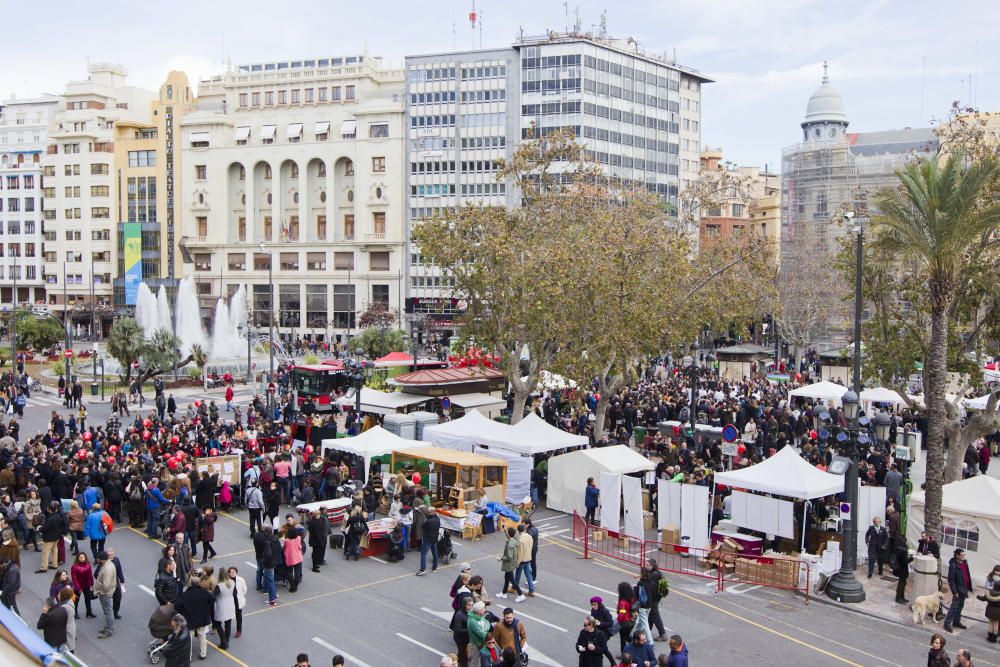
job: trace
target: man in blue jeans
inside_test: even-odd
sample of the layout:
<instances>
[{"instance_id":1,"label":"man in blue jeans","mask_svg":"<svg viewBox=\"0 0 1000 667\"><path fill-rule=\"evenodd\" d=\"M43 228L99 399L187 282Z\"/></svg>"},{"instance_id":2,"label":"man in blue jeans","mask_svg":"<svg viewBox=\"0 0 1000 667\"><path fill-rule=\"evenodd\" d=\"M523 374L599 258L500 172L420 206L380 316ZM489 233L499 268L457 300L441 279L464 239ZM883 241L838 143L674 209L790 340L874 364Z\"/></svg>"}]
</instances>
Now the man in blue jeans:
<instances>
[{"instance_id":1,"label":"man in blue jeans","mask_svg":"<svg viewBox=\"0 0 1000 667\"><path fill-rule=\"evenodd\" d=\"M426 573L426 568L427 552L430 550L433 556L432 567L432 571L436 571L438 566L438 536L441 525L439 516L433 509L429 509L421 505L419 511L424 512L425 516L421 529L420 568L416 575L421 576Z\"/></svg>"},{"instance_id":2,"label":"man in blue jeans","mask_svg":"<svg viewBox=\"0 0 1000 667\"><path fill-rule=\"evenodd\" d=\"M158 487L158 478L152 478L146 491L147 526L146 532L148 539L156 539L158 536L158 525L162 506L170 503L162 494Z\"/></svg>"},{"instance_id":3,"label":"man in blue jeans","mask_svg":"<svg viewBox=\"0 0 1000 667\"><path fill-rule=\"evenodd\" d=\"M972 589L972 580L964 549L956 548L950 560L947 579L949 588L952 594L952 598L947 615L944 622L944 629L949 633L953 632L953 628L966 629L966 626L961 623L961 618L965 600Z\"/></svg>"},{"instance_id":4,"label":"man in blue jeans","mask_svg":"<svg viewBox=\"0 0 1000 667\"><path fill-rule=\"evenodd\" d=\"M263 571L262 585L268 594L268 605L274 607L277 603L277 596L275 581L275 569L282 557L282 549L279 539L273 532L271 526L264 524L261 556L261 563Z\"/></svg>"}]
</instances>

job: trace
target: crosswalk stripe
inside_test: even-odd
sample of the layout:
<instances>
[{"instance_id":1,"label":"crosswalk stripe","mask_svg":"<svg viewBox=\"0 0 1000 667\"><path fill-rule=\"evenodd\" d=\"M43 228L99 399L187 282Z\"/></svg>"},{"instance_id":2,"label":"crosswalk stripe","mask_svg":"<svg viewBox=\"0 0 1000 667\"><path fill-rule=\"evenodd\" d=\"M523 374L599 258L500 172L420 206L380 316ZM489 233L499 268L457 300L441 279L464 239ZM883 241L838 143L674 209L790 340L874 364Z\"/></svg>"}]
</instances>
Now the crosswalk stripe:
<instances>
[{"instance_id":1,"label":"crosswalk stripe","mask_svg":"<svg viewBox=\"0 0 1000 667\"><path fill-rule=\"evenodd\" d=\"M439 657L444 657L445 654L404 634L396 632L396 636L397 636L436 655Z\"/></svg>"},{"instance_id":2,"label":"crosswalk stripe","mask_svg":"<svg viewBox=\"0 0 1000 667\"><path fill-rule=\"evenodd\" d=\"M518 616L520 616L529 619L538 623L562 632L568 632L568 630L559 626L523 612L519 607L516 612ZM537 597L537 591L536 594Z\"/></svg>"},{"instance_id":3,"label":"crosswalk stripe","mask_svg":"<svg viewBox=\"0 0 1000 667\"><path fill-rule=\"evenodd\" d=\"M313 637L311 640L329 650L335 654L339 654L344 657L345 661L349 664L356 665L359 667L372 667L367 663L366 663L343 650L339 649L318 637Z\"/></svg>"},{"instance_id":4,"label":"crosswalk stripe","mask_svg":"<svg viewBox=\"0 0 1000 667\"><path fill-rule=\"evenodd\" d=\"M598 587L582 582L577 582L582 586L604 593L614 596L618 594L610 590Z\"/></svg>"},{"instance_id":5,"label":"crosswalk stripe","mask_svg":"<svg viewBox=\"0 0 1000 667\"><path fill-rule=\"evenodd\" d=\"M585 609L579 606L570 604L543 594L536 592L534 597L554 603L572 610L575 612L589 613L589 607Z\"/></svg>"}]
</instances>

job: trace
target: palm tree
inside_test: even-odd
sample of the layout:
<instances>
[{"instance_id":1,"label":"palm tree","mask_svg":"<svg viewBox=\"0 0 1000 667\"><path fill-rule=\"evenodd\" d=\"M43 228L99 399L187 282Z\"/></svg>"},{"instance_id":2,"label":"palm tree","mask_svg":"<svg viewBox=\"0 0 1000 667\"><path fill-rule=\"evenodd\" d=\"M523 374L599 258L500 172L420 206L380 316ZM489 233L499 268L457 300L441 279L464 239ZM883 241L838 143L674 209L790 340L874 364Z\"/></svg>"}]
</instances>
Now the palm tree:
<instances>
[{"instance_id":1,"label":"palm tree","mask_svg":"<svg viewBox=\"0 0 1000 667\"><path fill-rule=\"evenodd\" d=\"M910 164L897 173L901 187L881 189L875 197L881 214L874 223L874 251L901 268L915 272L924 287L922 297L930 317L930 338L924 365L924 390L928 419L925 530L935 536L940 528L945 461L946 388L948 363L949 316L974 249L995 233L1000 222L1000 206L988 198L989 185L999 176L996 161L987 159L970 163L962 152Z\"/></svg>"},{"instance_id":2,"label":"palm tree","mask_svg":"<svg viewBox=\"0 0 1000 667\"><path fill-rule=\"evenodd\" d=\"M134 318L123 318L116 321L112 327L107 340L107 353L119 362L125 373L124 379L127 384L130 379L133 362L139 359L142 355L146 345L144 330Z\"/></svg>"}]
</instances>

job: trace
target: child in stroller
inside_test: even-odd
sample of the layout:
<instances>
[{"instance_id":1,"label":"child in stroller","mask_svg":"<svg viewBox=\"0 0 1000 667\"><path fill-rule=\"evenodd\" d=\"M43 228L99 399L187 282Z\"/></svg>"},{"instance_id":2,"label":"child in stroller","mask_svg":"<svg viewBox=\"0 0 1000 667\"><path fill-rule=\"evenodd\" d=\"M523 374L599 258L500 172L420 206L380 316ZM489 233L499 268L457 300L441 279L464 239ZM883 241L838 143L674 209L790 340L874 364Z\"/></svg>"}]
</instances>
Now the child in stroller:
<instances>
[{"instance_id":1,"label":"child in stroller","mask_svg":"<svg viewBox=\"0 0 1000 667\"><path fill-rule=\"evenodd\" d=\"M396 562L404 560L403 537L402 526L397 524L389 534L389 546L387 554L387 558L389 562Z\"/></svg>"},{"instance_id":2,"label":"child in stroller","mask_svg":"<svg viewBox=\"0 0 1000 667\"><path fill-rule=\"evenodd\" d=\"M168 603L158 607L151 616L148 622L148 627L153 639L147 646L146 651L151 663L156 665L160 660L161 656L160 651L166 642L167 637L172 633L171 620L175 612L173 604Z\"/></svg>"},{"instance_id":3,"label":"child in stroller","mask_svg":"<svg viewBox=\"0 0 1000 667\"><path fill-rule=\"evenodd\" d=\"M439 558L444 564L448 564L453 559L457 558L457 554L453 549L451 536L449 531L443 528L439 529L438 551Z\"/></svg>"}]
</instances>

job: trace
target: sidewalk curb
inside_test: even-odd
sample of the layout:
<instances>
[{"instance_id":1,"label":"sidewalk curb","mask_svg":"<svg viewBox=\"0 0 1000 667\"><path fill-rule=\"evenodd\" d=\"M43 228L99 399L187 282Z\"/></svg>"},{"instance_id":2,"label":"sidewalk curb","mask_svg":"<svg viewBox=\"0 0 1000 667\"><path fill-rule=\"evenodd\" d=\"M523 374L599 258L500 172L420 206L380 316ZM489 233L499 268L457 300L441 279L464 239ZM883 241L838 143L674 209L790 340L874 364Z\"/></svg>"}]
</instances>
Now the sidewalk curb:
<instances>
[{"instance_id":1,"label":"sidewalk curb","mask_svg":"<svg viewBox=\"0 0 1000 667\"><path fill-rule=\"evenodd\" d=\"M845 603L837 602L828 597L825 593L814 593L809 596L809 600L844 610L853 613L891 623L908 628L920 627L919 624L908 623L902 620L885 617L859 607L851 603ZM984 626L986 625L985 621L967 616L963 614L962 620L980 623ZM933 626L923 626L926 627L934 627L938 624L935 622ZM804 596L803 594L797 592L797 595Z\"/></svg>"}]
</instances>

